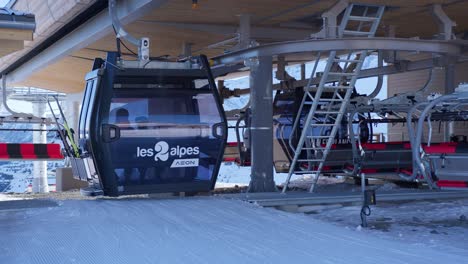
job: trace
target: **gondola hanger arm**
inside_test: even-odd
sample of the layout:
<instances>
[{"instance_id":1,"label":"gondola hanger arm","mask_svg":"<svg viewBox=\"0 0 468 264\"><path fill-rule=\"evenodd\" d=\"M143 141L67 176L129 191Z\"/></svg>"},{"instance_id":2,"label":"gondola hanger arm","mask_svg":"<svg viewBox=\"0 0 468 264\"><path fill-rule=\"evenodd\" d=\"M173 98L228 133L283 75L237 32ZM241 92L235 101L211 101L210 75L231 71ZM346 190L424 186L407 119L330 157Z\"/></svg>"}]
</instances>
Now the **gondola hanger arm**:
<instances>
[{"instance_id":1,"label":"gondola hanger arm","mask_svg":"<svg viewBox=\"0 0 468 264\"><path fill-rule=\"evenodd\" d=\"M109 15L111 19L117 38L122 38L139 48L138 49L138 56L139 60L145 62L150 60L149 47L149 38L145 37L138 39L134 37L128 32L124 29L118 17L117 12L117 0L109 0Z\"/></svg>"},{"instance_id":2,"label":"gondola hanger arm","mask_svg":"<svg viewBox=\"0 0 468 264\"><path fill-rule=\"evenodd\" d=\"M15 112L8 106L7 101L7 94L6 90L7 88L6 75L2 75L2 100L0 104L0 107L2 103L3 105L8 112L12 115L16 117L27 119L31 119L36 117L35 116L31 114Z\"/></svg>"}]
</instances>

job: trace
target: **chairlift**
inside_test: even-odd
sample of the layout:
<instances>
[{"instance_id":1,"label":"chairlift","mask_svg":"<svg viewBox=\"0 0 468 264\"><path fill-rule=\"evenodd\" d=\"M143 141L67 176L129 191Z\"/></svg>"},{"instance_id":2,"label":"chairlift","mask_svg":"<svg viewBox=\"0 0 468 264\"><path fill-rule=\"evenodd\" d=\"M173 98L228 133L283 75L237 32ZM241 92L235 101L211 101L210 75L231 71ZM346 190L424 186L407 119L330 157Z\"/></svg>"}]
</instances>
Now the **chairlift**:
<instances>
[{"instance_id":1,"label":"chairlift","mask_svg":"<svg viewBox=\"0 0 468 264\"><path fill-rule=\"evenodd\" d=\"M440 188L451 189L468 188L468 177L467 173L468 167L468 146L465 135L453 136L450 138L456 142L445 142L437 144L431 143L432 126L429 124L428 140L427 144L422 143L424 124L429 119L438 116L445 121L464 121L466 116L466 107L468 104L467 95L468 87L465 83L456 88L454 93L438 97L425 106L418 120L414 135L413 157L417 165L414 174L421 175L431 188Z\"/></svg>"},{"instance_id":2,"label":"chairlift","mask_svg":"<svg viewBox=\"0 0 468 264\"><path fill-rule=\"evenodd\" d=\"M15 160L16 161L38 161L59 160L63 160L64 156L61 150L62 146L58 143L34 143L4 142L0 144L0 160L11 161ZM57 133L58 129L40 129L21 127L23 128L10 127L6 128L0 126L0 132L43 132L47 133L50 132Z\"/></svg>"},{"instance_id":3,"label":"chairlift","mask_svg":"<svg viewBox=\"0 0 468 264\"><path fill-rule=\"evenodd\" d=\"M9 142L2 142L0 145L0 160L8 160L6 161L14 160L33 161L62 160L65 158L62 152L62 146L58 143L31 143ZM60 127L50 127L54 123L49 118L39 117L26 113L19 113L12 110L7 104L6 83L6 78L5 74L2 78L2 88L3 100L1 103L10 114L7 116L0 116L0 131L31 132L52 132L57 133L61 130ZM13 127L1 127L5 124L26 124L31 125L35 124L49 126L48 128Z\"/></svg>"}]
</instances>

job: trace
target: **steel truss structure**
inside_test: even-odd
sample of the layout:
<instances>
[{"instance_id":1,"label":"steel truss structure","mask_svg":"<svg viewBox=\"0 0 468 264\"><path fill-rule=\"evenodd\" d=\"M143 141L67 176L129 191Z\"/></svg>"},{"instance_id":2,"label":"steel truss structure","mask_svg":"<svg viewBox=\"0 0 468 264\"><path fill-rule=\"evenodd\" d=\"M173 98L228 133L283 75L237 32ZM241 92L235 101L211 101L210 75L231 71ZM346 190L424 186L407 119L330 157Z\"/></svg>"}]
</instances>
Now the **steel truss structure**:
<instances>
[{"instance_id":1,"label":"steel truss structure","mask_svg":"<svg viewBox=\"0 0 468 264\"><path fill-rule=\"evenodd\" d=\"M433 113L429 120L464 120L463 111L432 111L433 106L442 99L436 99L438 95L428 98L425 93L432 80L432 73L423 88L416 92L397 95L386 100L378 101L374 100L382 85L382 76L426 69L445 68L446 80L446 92L450 93L455 88L454 73L455 65L467 61L465 56L468 46L468 42L454 39L452 31L454 24L445 14L439 4L433 7L433 11L441 30L438 38L430 40L397 38L391 37L355 37L340 36L336 30L338 24L335 18L350 6L341 1L325 15L330 16L331 25L324 24L324 29L310 39L275 43L241 49L213 58L215 65L223 66L244 65L250 68L250 89L238 90L232 93L223 93L226 97L249 93L251 97L250 147L251 151L251 182L249 188L249 192L270 192L275 190L272 170L273 164L270 158L272 141L271 109L272 101L271 95L273 90L291 90L298 89L306 92L321 93L323 84L339 83L344 76L328 76L326 72L320 75L313 75L306 79L304 66L302 67L301 80L295 80L286 74L284 68L289 58L293 61L302 55L317 62L323 58L321 54L331 54L328 59L347 54L351 51L362 51L379 55L379 63L377 67L358 71L356 78L380 77L375 91L368 96L351 98L344 112L348 119L348 127L350 151L344 158L351 158L352 168L339 171L361 179L363 197L362 224L366 225L366 212L369 204L376 201L373 191L366 187L366 174L363 168L373 150L364 150L358 136L354 134L355 117L364 113L373 112L381 116L373 122L408 123L410 141L401 158L407 157L409 162L408 166L415 169L395 174L397 178L404 181L424 181L432 188L437 188L430 174L436 165L444 166L432 156L421 153L420 123L428 120L427 113ZM319 170L310 170L318 177L324 165L317 150L314 149L315 156L309 154L307 160ZM430 55L418 60L412 61L399 59L398 53L416 52ZM281 80L280 84L271 85L272 62L277 62L277 78ZM289 170L298 170L296 163L298 157L290 154ZM297 124L307 120L298 113L295 118ZM341 104L334 104L330 109L340 112ZM332 123L327 125L336 132L338 124ZM326 144L325 152L330 149L331 144ZM419 122L417 128L412 127L415 121ZM287 188L288 180L283 187L283 193ZM383 57L389 65L383 66ZM359 122L367 123L368 117ZM388 153L381 157L389 159ZM326 141L331 142L334 134ZM288 199L271 197L267 199ZM302 146L297 153L302 153ZM416 110L424 106L428 108ZM291 146L294 152L295 146Z\"/></svg>"}]
</instances>

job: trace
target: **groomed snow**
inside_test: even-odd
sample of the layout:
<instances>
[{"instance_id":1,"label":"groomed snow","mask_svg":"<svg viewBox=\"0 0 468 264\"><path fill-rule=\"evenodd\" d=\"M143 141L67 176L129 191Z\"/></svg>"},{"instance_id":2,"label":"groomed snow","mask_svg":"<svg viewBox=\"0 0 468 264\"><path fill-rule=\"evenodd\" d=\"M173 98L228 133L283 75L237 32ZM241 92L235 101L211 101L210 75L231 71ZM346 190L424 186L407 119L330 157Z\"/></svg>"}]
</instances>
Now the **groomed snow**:
<instances>
[{"instance_id":1,"label":"groomed snow","mask_svg":"<svg viewBox=\"0 0 468 264\"><path fill-rule=\"evenodd\" d=\"M0 263L335 263L358 264L371 263L466 263L468 249L459 251L459 254L450 254L420 245L416 245L403 241L383 240L364 231L351 230L317 220L309 215L288 213L273 209L263 208L236 200L231 200L219 197L194 197L177 199L118 199L70 200L58 201L58 206L51 206L49 201L44 201L44 206L38 205L34 208L20 209L20 203L11 210L4 202L0 203Z\"/></svg>"}]
</instances>

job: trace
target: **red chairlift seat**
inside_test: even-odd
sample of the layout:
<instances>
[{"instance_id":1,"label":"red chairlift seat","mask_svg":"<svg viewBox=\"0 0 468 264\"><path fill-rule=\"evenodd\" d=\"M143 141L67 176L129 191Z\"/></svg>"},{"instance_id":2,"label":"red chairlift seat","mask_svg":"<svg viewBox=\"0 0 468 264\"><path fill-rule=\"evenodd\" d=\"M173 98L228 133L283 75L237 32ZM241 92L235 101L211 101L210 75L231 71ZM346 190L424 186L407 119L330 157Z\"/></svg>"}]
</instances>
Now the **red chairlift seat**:
<instances>
[{"instance_id":1,"label":"red chairlift seat","mask_svg":"<svg viewBox=\"0 0 468 264\"><path fill-rule=\"evenodd\" d=\"M468 143L445 142L445 143L434 144L430 146L423 146L424 151L429 159L433 175L437 180L436 184L442 188L468 188Z\"/></svg>"},{"instance_id":2,"label":"red chairlift seat","mask_svg":"<svg viewBox=\"0 0 468 264\"><path fill-rule=\"evenodd\" d=\"M361 145L363 157L362 157L361 170L357 173L376 174L397 174L401 171L411 168L411 157L412 153L410 144L407 142L385 142L383 143L362 143ZM354 172L354 164L349 164L345 167L347 171Z\"/></svg>"}]
</instances>

